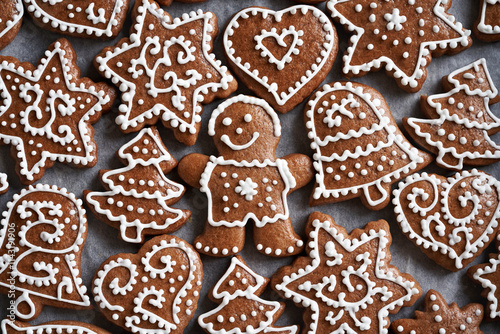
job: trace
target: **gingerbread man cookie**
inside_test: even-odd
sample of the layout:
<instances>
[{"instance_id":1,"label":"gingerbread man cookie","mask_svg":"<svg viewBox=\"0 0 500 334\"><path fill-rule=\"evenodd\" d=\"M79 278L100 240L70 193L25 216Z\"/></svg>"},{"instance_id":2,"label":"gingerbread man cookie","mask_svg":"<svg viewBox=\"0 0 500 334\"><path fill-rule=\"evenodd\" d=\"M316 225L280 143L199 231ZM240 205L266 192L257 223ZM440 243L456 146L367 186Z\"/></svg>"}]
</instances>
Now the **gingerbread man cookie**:
<instances>
[{"instance_id":1,"label":"gingerbread man cookie","mask_svg":"<svg viewBox=\"0 0 500 334\"><path fill-rule=\"evenodd\" d=\"M480 13L478 18L473 28L473 30L477 38L487 42L491 42L500 40L500 0L481 0L480 5Z\"/></svg>"},{"instance_id":2,"label":"gingerbread man cookie","mask_svg":"<svg viewBox=\"0 0 500 334\"><path fill-rule=\"evenodd\" d=\"M137 254L118 254L107 259L101 266L94 276L93 286L94 298L99 308L108 320L132 333L147 334L154 333L181 334L196 310L203 277L202 263L198 254L190 244L175 236L162 235L154 238L144 244Z\"/></svg>"},{"instance_id":3,"label":"gingerbread man cookie","mask_svg":"<svg viewBox=\"0 0 500 334\"><path fill-rule=\"evenodd\" d=\"M102 38L107 39L115 37L122 29L128 9L130 0L40 0L24 0L28 12L36 24L45 29L62 34L78 37L89 38Z\"/></svg>"},{"instance_id":4,"label":"gingerbread man cookie","mask_svg":"<svg viewBox=\"0 0 500 334\"><path fill-rule=\"evenodd\" d=\"M4 318L0 325L3 334L55 334L53 333L62 334L111 334L111 333L96 326L76 321L53 321L44 323L37 325L31 325L27 323L19 321L12 321Z\"/></svg>"},{"instance_id":5,"label":"gingerbread man cookie","mask_svg":"<svg viewBox=\"0 0 500 334\"><path fill-rule=\"evenodd\" d=\"M164 145L158 131L155 127L143 129L135 138L120 148L117 153L119 159L128 166L115 170L100 170L101 183L109 191L103 192L84 191L85 199L93 213L106 223L120 230L120 238L126 242L143 243L145 235L156 235L174 232L178 229L188 220L192 212L169 207L182 197L185 191L184 186L169 179L164 175L176 167L177 161L170 154Z\"/></svg>"},{"instance_id":6,"label":"gingerbread man cookie","mask_svg":"<svg viewBox=\"0 0 500 334\"><path fill-rule=\"evenodd\" d=\"M354 33L350 39L350 44L343 57L344 64L343 73L348 77L357 77L362 76L371 71L385 70L387 74L395 79L399 87L408 92L416 92L420 90L427 76L426 68L433 58L446 54L455 54L470 47L472 43L469 30L462 29L462 25L447 11L452 4L452 0L409 0L405 1L371 0L328 0L327 7L334 20L343 25L346 31Z\"/></svg>"},{"instance_id":7,"label":"gingerbread man cookie","mask_svg":"<svg viewBox=\"0 0 500 334\"><path fill-rule=\"evenodd\" d=\"M421 295L421 287L409 274L402 273L394 266L390 265L391 255L389 248L392 241L388 223L383 220L368 223L363 229L356 229L350 234L341 226L335 223L330 216L315 211L310 216L305 230L309 238L306 249L309 257L300 257L290 266L283 267L271 278L271 286L284 298L291 299L300 307L306 308L302 315L306 326L302 332L312 334L337 333L368 333L387 334L390 323L389 314L395 314L404 306L411 306Z\"/></svg>"},{"instance_id":8,"label":"gingerbread man cookie","mask_svg":"<svg viewBox=\"0 0 500 334\"><path fill-rule=\"evenodd\" d=\"M20 28L22 23L22 19L24 12L24 8L21 0L4 0L1 5L0 16L0 50L7 46L16 36Z\"/></svg>"},{"instance_id":9,"label":"gingerbread man cookie","mask_svg":"<svg viewBox=\"0 0 500 334\"><path fill-rule=\"evenodd\" d=\"M250 219L254 221L254 241L259 251L269 256L287 256L299 253L303 247L303 242L293 230L287 199L289 193L306 185L313 177L312 163L309 157L294 153L283 158L276 158L275 153L281 134L281 127L277 114L264 100L243 95L239 95L223 102L213 113L209 123L209 131L220 154L218 157L192 154L186 156L179 162L178 173L189 185L198 188L208 196L208 219L203 234L196 238L194 245L199 252L214 256L227 256L238 253L243 248L245 240L245 226Z\"/></svg>"},{"instance_id":10,"label":"gingerbread man cookie","mask_svg":"<svg viewBox=\"0 0 500 334\"><path fill-rule=\"evenodd\" d=\"M380 93L371 87L362 84L350 82L334 82L324 86L313 95L307 104L305 112L305 121L314 154L314 166L316 170L316 186L310 200L311 206L337 202L359 197L365 206L374 210L382 209L389 204L391 184L398 180L427 166L433 160L430 155L417 149L403 136L391 114L389 107Z\"/></svg>"},{"instance_id":11,"label":"gingerbread man cookie","mask_svg":"<svg viewBox=\"0 0 500 334\"><path fill-rule=\"evenodd\" d=\"M479 304L469 304L461 308L455 303L448 305L442 295L434 290L429 290L425 296L424 307L424 311L415 311L415 319L398 319L391 324L392 331L396 334L440 334L444 333L483 334L479 327L484 315L483 306Z\"/></svg>"},{"instance_id":12,"label":"gingerbread man cookie","mask_svg":"<svg viewBox=\"0 0 500 334\"><path fill-rule=\"evenodd\" d=\"M92 308L80 275L81 271L80 260L87 233L87 220L81 201L65 189L41 184L22 190L20 194L16 194L11 202L7 204L7 210L3 214L0 233L0 293L11 295L14 287L15 301L15 315L18 319L29 320L36 318L40 313L44 305L67 308L80 309Z\"/></svg>"},{"instance_id":13,"label":"gingerbread man cookie","mask_svg":"<svg viewBox=\"0 0 500 334\"><path fill-rule=\"evenodd\" d=\"M500 146L494 143L489 136L500 131L500 120L491 113L489 106L500 101L500 97L487 68L484 57L442 78L442 85L449 92L435 95L421 97L421 110L428 119L404 118L403 123L407 131L415 141L426 149L437 155L436 163L441 167L454 170L462 170L464 163L476 166L490 164L500 160Z\"/></svg>"},{"instance_id":14,"label":"gingerbread man cookie","mask_svg":"<svg viewBox=\"0 0 500 334\"><path fill-rule=\"evenodd\" d=\"M275 11L260 7L250 7L242 10L233 17L226 28L223 42L227 58L232 69L245 84L257 95L265 99L274 109L284 113L291 110L309 96L314 89L322 82L332 67L338 48L338 40L335 28L327 16L317 8L305 5L298 5L279 11Z\"/></svg>"},{"instance_id":15,"label":"gingerbread man cookie","mask_svg":"<svg viewBox=\"0 0 500 334\"><path fill-rule=\"evenodd\" d=\"M3 173L0 173L0 194L6 193L9 187L9 184L7 180L7 175Z\"/></svg>"},{"instance_id":16,"label":"gingerbread man cookie","mask_svg":"<svg viewBox=\"0 0 500 334\"><path fill-rule=\"evenodd\" d=\"M209 334L231 333L246 334L270 333L279 334L297 334L299 326L274 327L273 324L280 316L284 310L285 306L283 302L267 301L258 297L262 294L269 282L269 279L259 275L249 268L248 266L240 256L236 256L232 258L230 267L212 289L209 296L214 302L220 303L219 307L198 317L198 323Z\"/></svg>"},{"instance_id":17,"label":"gingerbread man cookie","mask_svg":"<svg viewBox=\"0 0 500 334\"><path fill-rule=\"evenodd\" d=\"M172 129L177 140L187 145L193 145L197 138L201 125L202 104L210 103L214 98L225 98L237 89L237 82L211 51L213 42L218 32L217 19L213 13L200 11L183 14L181 18L173 18L167 13L153 0L137 0L132 13L133 22L129 38L122 39L115 46L107 47L95 58L95 65L100 72L118 86L122 93L121 97L122 103L119 108L120 114L116 120L122 131L127 132L138 131L146 125L152 125L161 120L164 126Z\"/></svg>"},{"instance_id":18,"label":"gingerbread man cookie","mask_svg":"<svg viewBox=\"0 0 500 334\"><path fill-rule=\"evenodd\" d=\"M30 63L22 63L11 57L0 57L0 92L4 98L0 105L0 143L11 145L11 155L16 161L16 171L23 184L31 184L40 179L47 168L51 167L56 161L73 164L77 167L93 167L97 162L97 145L93 139L94 128L90 125L98 121L103 111L107 111L112 107L115 97L114 89L104 83L95 83L87 78L80 78L80 71L76 64L76 55L67 39L60 39L51 45L37 68Z\"/></svg>"}]
</instances>

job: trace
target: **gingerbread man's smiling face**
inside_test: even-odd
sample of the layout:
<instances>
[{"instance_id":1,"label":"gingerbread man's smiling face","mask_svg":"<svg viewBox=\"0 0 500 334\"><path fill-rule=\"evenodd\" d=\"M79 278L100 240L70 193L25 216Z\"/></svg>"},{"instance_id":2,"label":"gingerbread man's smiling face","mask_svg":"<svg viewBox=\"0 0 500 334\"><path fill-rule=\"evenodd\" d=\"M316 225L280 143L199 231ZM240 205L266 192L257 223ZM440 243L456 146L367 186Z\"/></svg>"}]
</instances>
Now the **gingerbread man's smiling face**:
<instances>
[{"instance_id":1,"label":"gingerbread man's smiling face","mask_svg":"<svg viewBox=\"0 0 500 334\"><path fill-rule=\"evenodd\" d=\"M278 117L272 108L264 101L260 99L247 96L240 95L225 101L213 113L209 123L209 134L214 137L215 144L221 156L227 159L242 160L250 161L256 159L261 161L265 159L275 160L274 153L280 138L281 129Z\"/></svg>"}]
</instances>

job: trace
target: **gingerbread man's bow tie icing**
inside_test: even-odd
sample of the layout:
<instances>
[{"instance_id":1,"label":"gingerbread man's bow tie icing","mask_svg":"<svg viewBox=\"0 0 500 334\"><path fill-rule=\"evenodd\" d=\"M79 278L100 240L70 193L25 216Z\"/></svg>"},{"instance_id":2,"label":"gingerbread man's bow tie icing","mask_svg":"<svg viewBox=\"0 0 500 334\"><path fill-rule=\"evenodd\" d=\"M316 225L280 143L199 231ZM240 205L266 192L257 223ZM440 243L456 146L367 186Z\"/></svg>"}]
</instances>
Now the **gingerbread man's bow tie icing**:
<instances>
[{"instance_id":1,"label":"gingerbread man's bow tie icing","mask_svg":"<svg viewBox=\"0 0 500 334\"><path fill-rule=\"evenodd\" d=\"M3 0L1 5L0 16L0 50L9 44L15 37L21 26L24 9L22 2L22 0Z\"/></svg>"},{"instance_id":2,"label":"gingerbread man's bow tie icing","mask_svg":"<svg viewBox=\"0 0 500 334\"><path fill-rule=\"evenodd\" d=\"M111 334L111 333L98 327L88 324L75 321L53 321L36 325L31 325L27 323L18 321L12 321L8 319L4 319L1 323L0 327L3 334L49 334L53 333L62 334Z\"/></svg>"},{"instance_id":3,"label":"gingerbread man's bow tie icing","mask_svg":"<svg viewBox=\"0 0 500 334\"><path fill-rule=\"evenodd\" d=\"M108 320L133 333L145 334L154 333L182 333L188 322L193 317L196 310L203 277L202 263L198 254L189 243L177 237L164 235L152 239L143 245L137 254L120 254L110 257L101 265L94 278L93 286L94 298L98 306Z\"/></svg>"},{"instance_id":4,"label":"gingerbread man's bow tie icing","mask_svg":"<svg viewBox=\"0 0 500 334\"><path fill-rule=\"evenodd\" d=\"M489 244L493 240L498 229L500 214L500 182L493 177L476 169L456 174L448 179L440 175L424 173L420 175L416 174L409 176L405 181L400 183L399 189L394 190L394 204L398 222L404 234L422 250L425 254L448 270L457 271L465 267L477 257Z\"/></svg>"},{"instance_id":5,"label":"gingerbread man's bow tie icing","mask_svg":"<svg viewBox=\"0 0 500 334\"><path fill-rule=\"evenodd\" d=\"M227 70L211 53L213 40L217 34L217 19L213 13L200 11L183 14L181 18L174 19L160 8L154 0L137 0L133 12L134 23L129 38L124 38L115 46L105 48L95 59L99 71L118 85L122 93L122 104L119 109L121 114L115 119L124 132L138 131L145 125L152 125L161 119L165 127L173 128L175 137L180 141L188 145L194 145L201 125L202 103L208 103L217 97L226 97L238 87L236 81Z\"/></svg>"},{"instance_id":6,"label":"gingerbread man's bow tie icing","mask_svg":"<svg viewBox=\"0 0 500 334\"><path fill-rule=\"evenodd\" d=\"M405 1L393 0L329 0L327 7L333 18L354 35L350 38L350 44L344 56L344 74L349 77L359 77L370 71L385 69L388 74L396 79L398 85L403 89L409 92L415 92L420 90L426 78L426 67L431 62L432 56L440 56L446 53L457 53L470 47L472 43L469 30L462 29L462 25L456 21L454 17L446 12L451 6L452 0L432 0L428 1L412 0Z\"/></svg>"},{"instance_id":7,"label":"gingerbread man's bow tie icing","mask_svg":"<svg viewBox=\"0 0 500 334\"><path fill-rule=\"evenodd\" d=\"M65 190L52 186L38 184L24 190L9 203L1 221L0 240L0 292L10 294L9 289L14 285L16 294L15 313L18 318L28 320L36 318L42 310L43 305L68 308L83 309L92 308L81 278L80 259L87 233L87 221L81 200Z\"/></svg>"},{"instance_id":8,"label":"gingerbread man's bow tie icing","mask_svg":"<svg viewBox=\"0 0 500 334\"><path fill-rule=\"evenodd\" d=\"M91 125L99 119L102 112L111 108L115 97L113 88L103 83L94 83L87 78L79 78L80 71L76 65L76 56L69 42L63 38L50 45L45 58L41 59L38 68L26 62L22 63L10 57L0 58L0 91L4 98L0 107L0 139L3 143L12 145L12 151L17 163L16 170L23 184L31 184L43 176L45 169L49 168L57 161L69 163L84 167L93 167L97 162L97 146L93 139L94 130Z\"/></svg>"},{"instance_id":9,"label":"gingerbread man's bow tie icing","mask_svg":"<svg viewBox=\"0 0 500 334\"><path fill-rule=\"evenodd\" d=\"M213 113L209 123L209 134L213 137L220 156L206 156L199 154L191 154L184 157L179 164L178 173L191 186L200 188L208 197L208 220L203 233L194 242L195 246L200 252L214 256L226 256L237 253L243 248L245 236L245 226L250 219L255 223L254 240L259 251L272 256L287 256L299 253L303 246L302 240L296 235L292 227L287 199L289 193L307 184L312 178L312 167L309 157L298 154L292 154L283 158L276 158L275 153L281 134L281 127L277 114L264 100L243 95L239 95L223 102Z\"/></svg>"}]
</instances>

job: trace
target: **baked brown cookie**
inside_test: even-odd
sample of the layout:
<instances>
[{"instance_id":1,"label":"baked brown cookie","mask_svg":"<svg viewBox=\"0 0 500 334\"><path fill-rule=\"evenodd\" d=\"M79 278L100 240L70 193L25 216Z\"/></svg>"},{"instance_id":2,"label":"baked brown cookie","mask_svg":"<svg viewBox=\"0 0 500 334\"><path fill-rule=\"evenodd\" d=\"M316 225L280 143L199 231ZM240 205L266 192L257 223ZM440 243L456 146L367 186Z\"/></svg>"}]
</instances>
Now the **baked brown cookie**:
<instances>
[{"instance_id":1,"label":"baked brown cookie","mask_svg":"<svg viewBox=\"0 0 500 334\"><path fill-rule=\"evenodd\" d=\"M80 275L81 271L81 256L87 233L87 220L81 201L65 189L47 185L39 184L22 190L20 194L16 194L11 202L7 204L7 209L3 214L0 233L0 293L7 294L15 303L12 312L17 319L28 320L36 318L40 313L44 305L76 309L88 309L92 308Z\"/></svg>"},{"instance_id":2,"label":"baked brown cookie","mask_svg":"<svg viewBox=\"0 0 500 334\"><path fill-rule=\"evenodd\" d=\"M270 333L279 334L295 334L299 331L299 326L273 327L274 322L280 317L284 310L285 306L284 302L268 301L259 297L264 291L270 280L252 271L240 256L236 256L231 259L231 264L229 268L212 289L208 298L221 305L213 310L203 314L198 317L198 323L209 334L231 333L246 334Z\"/></svg>"},{"instance_id":3,"label":"baked brown cookie","mask_svg":"<svg viewBox=\"0 0 500 334\"><path fill-rule=\"evenodd\" d=\"M441 167L453 170L461 170L464 164L479 166L493 163L500 160L500 146L494 143L489 136L500 131L500 120L489 110L489 105L500 101L500 97L486 66L486 60L483 58L453 72L441 80L447 93L421 97L421 110L428 119L404 118L403 123L407 131L415 141L426 149L437 155L436 163Z\"/></svg>"},{"instance_id":4,"label":"baked brown cookie","mask_svg":"<svg viewBox=\"0 0 500 334\"><path fill-rule=\"evenodd\" d=\"M154 238L145 243L137 254L118 254L109 258L102 264L94 276L93 287L94 298L100 310L109 321L131 332L141 334L160 333L181 334L189 321L193 317L196 310L203 277L202 263L198 254L190 244L176 236L162 235Z\"/></svg>"},{"instance_id":5,"label":"baked brown cookie","mask_svg":"<svg viewBox=\"0 0 500 334\"><path fill-rule=\"evenodd\" d=\"M413 147L400 131L383 96L376 90L368 86L352 82L335 82L325 85L310 98L305 109L305 122L312 149L316 152L313 156L316 173L316 185L310 199L311 206L338 202L359 197L364 205L373 210L380 210L389 204L392 183L427 166L432 160L432 156Z\"/></svg>"},{"instance_id":6,"label":"baked brown cookie","mask_svg":"<svg viewBox=\"0 0 500 334\"><path fill-rule=\"evenodd\" d=\"M9 187L9 184L7 180L7 175L3 173L0 173L0 194L6 193Z\"/></svg>"},{"instance_id":7,"label":"baked brown cookie","mask_svg":"<svg viewBox=\"0 0 500 334\"><path fill-rule=\"evenodd\" d=\"M360 77L371 71L385 70L387 74L395 79L399 87L408 92L416 92L420 90L427 76L427 68L433 57L438 57L445 54L456 54L470 47L472 43L469 30L462 29L462 24L456 21L455 17L446 11L452 6L452 0L416 0L401 1L373 0L328 0L327 9L335 21L343 25L347 32L352 32L349 45L343 57L344 66L343 73L346 77Z\"/></svg>"},{"instance_id":8,"label":"baked brown cookie","mask_svg":"<svg viewBox=\"0 0 500 334\"><path fill-rule=\"evenodd\" d=\"M389 248L392 240L388 223L383 220L368 223L363 229L355 229L350 234L341 226L335 223L330 216L315 211L309 217L306 227L306 233L309 239L306 245L308 257L300 257L290 266L282 267L271 279L271 285L281 297L293 300L296 305L307 309L302 313L306 327L302 332L313 334L336 333L374 333L387 334L390 323L389 314L395 314L404 306L411 306L421 295L421 287L409 274L402 273L394 266L390 265L391 255Z\"/></svg>"},{"instance_id":9,"label":"baked brown cookie","mask_svg":"<svg viewBox=\"0 0 500 334\"><path fill-rule=\"evenodd\" d=\"M245 226L251 219L255 224L253 238L258 251L270 256L289 256L299 253L303 248L303 242L293 229L287 197L291 192L306 185L313 177L312 163L309 157L299 154L291 154L283 158L276 158L275 151L281 136L281 125L277 114L265 100L243 95L238 95L223 102L214 111L209 122L209 134L213 137L219 156L207 156L195 153L185 156L179 163L178 172L181 178L192 187L198 188L208 196L208 219L203 233L195 239L194 244L199 252L213 256L229 256L241 251L245 242Z\"/></svg>"},{"instance_id":10,"label":"baked brown cookie","mask_svg":"<svg viewBox=\"0 0 500 334\"><path fill-rule=\"evenodd\" d=\"M27 323L19 321L12 321L8 319L4 319L1 323L1 329L4 334L54 334L54 333L61 334L111 334L110 332L93 325L76 321L53 321L35 325L31 325Z\"/></svg>"},{"instance_id":11,"label":"baked brown cookie","mask_svg":"<svg viewBox=\"0 0 500 334\"><path fill-rule=\"evenodd\" d=\"M0 50L7 46L16 36L22 24L22 19L24 12L24 8L21 0L5 0L1 2L0 19Z\"/></svg>"},{"instance_id":12,"label":"baked brown cookie","mask_svg":"<svg viewBox=\"0 0 500 334\"><path fill-rule=\"evenodd\" d=\"M28 12L36 24L45 29L62 34L78 37L89 38L98 38L109 39L117 36L122 29L127 13L130 0L68 0L64 1L60 0L24 0Z\"/></svg>"},{"instance_id":13,"label":"baked brown cookie","mask_svg":"<svg viewBox=\"0 0 500 334\"><path fill-rule=\"evenodd\" d=\"M11 145L11 157L16 160L16 171L23 184L31 184L40 179L47 168L51 167L56 161L72 164L77 167L93 167L97 162L97 145L93 139L94 131L92 124L98 121L102 113L112 107L115 97L115 89L104 83L95 83L87 78L80 78L80 71L76 63L76 54L67 39L59 39L50 46L36 68L30 63L22 63L15 58L0 56L0 137L0 143Z\"/></svg>"},{"instance_id":14,"label":"baked brown cookie","mask_svg":"<svg viewBox=\"0 0 500 334\"><path fill-rule=\"evenodd\" d=\"M322 82L332 67L338 48L338 40L335 28L327 16L317 8L305 5L297 5L279 11L275 11L261 7L250 7L242 10L234 15L225 30L223 43L226 55L233 70L244 83L257 95L265 99L274 109L284 113L291 110L309 96L314 89Z\"/></svg>"},{"instance_id":15,"label":"baked brown cookie","mask_svg":"<svg viewBox=\"0 0 500 334\"><path fill-rule=\"evenodd\" d=\"M194 3L203 2L207 0L158 0L158 3L163 6L170 6L174 1L184 3Z\"/></svg>"},{"instance_id":16,"label":"baked brown cookie","mask_svg":"<svg viewBox=\"0 0 500 334\"><path fill-rule=\"evenodd\" d=\"M491 42L500 40L500 0L481 0L480 5L479 16L473 28L473 30L477 38L487 42Z\"/></svg>"},{"instance_id":17,"label":"baked brown cookie","mask_svg":"<svg viewBox=\"0 0 500 334\"><path fill-rule=\"evenodd\" d=\"M115 46L107 47L95 57L95 66L103 75L117 85L122 93L121 98L122 103L119 108L120 115L115 119L122 131L127 133L138 131L146 125L153 125L161 120L164 126L173 130L176 139L187 145L193 145L196 141L201 125L202 104L210 103L214 98L225 98L237 89L237 82L211 51L213 43L218 31L217 19L214 13L198 11L184 14L179 18L173 18L153 0L137 0L132 11L133 22L129 38L122 39Z\"/></svg>"},{"instance_id":18,"label":"baked brown cookie","mask_svg":"<svg viewBox=\"0 0 500 334\"><path fill-rule=\"evenodd\" d=\"M435 174L414 174L399 183L399 188L394 190L394 196L393 203L398 222L404 234L425 254L438 264L451 271L457 271L465 267L475 259L490 243L494 238L499 226L500 212L500 182L490 175L474 169L470 171L464 171L448 178Z\"/></svg>"},{"instance_id":19,"label":"baked brown cookie","mask_svg":"<svg viewBox=\"0 0 500 334\"><path fill-rule=\"evenodd\" d=\"M115 228L120 230L120 238L125 241L135 243L143 243L145 235L156 235L170 233L176 231L189 219L192 212L169 207L181 199L185 191L184 186L168 179L165 175L177 166L177 162L164 145L158 131L155 127L143 129L137 136L118 150L117 155L120 161L128 167L112 170L103 170L99 172L102 185L106 188L107 192L98 192L84 191L85 200L94 214L101 220Z\"/></svg>"},{"instance_id":20,"label":"baked brown cookie","mask_svg":"<svg viewBox=\"0 0 500 334\"><path fill-rule=\"evenodd\" d=\"M391 325L392 333L401 334L431 334L454 333L483 334L479 327L484 315L483 306L479 304L469 304L461 308L455 303L448 305L442 295L434 290L429 290L425 296L424 307L424 311L415 311L415 319L399 319L394 321Z\"/></svg>"}]
</instances>

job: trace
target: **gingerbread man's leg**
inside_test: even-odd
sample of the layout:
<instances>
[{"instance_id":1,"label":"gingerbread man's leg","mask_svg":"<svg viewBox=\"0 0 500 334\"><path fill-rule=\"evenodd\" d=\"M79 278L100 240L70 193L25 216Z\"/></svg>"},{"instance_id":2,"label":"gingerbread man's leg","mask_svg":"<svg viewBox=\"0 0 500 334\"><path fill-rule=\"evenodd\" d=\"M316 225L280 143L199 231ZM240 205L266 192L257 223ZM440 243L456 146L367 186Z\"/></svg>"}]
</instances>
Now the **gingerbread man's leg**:
<instances>
[{"instance_id":1,"label":"gingerbread man's leg","mask_svg":"<svg viewBox=\"0 0 500 334\"><path fill-rule=\"evenodd\" d=\"M268 223L261 227L254 227L254 242L258 250L262 253L270 256L281 257L294 255L300 253L303 249L303 242L299 236L295 232L290 218L283 220L279 220L273 223Z\"/></svg>"},{"instance_id":2,"label":"gingerbread man's leg","mask_svg":"<svg viewBox=\"0 0 500 334\"><path fill-rule=\"evenodd\" d=\"M207 221L203 233L196 238L194 242L194 246L200 253L213 256L222 257L236 254L243 249L245 240L245 227L212 226Z\"/></svg>"}]
</instances>

